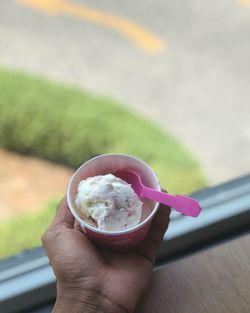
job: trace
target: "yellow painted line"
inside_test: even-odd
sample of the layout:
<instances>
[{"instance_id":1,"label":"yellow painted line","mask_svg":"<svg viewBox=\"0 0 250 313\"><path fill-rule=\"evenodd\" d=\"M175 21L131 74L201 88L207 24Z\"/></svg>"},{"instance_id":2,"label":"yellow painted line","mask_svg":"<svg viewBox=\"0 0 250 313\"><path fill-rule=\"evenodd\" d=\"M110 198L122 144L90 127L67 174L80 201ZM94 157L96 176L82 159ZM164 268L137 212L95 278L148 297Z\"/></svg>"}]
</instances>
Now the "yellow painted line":
<instances>
[{"instance_id":1,"label":"yellow painted line","mask_svg":"<svg viewBox=\"0 0 250 313\"><path fill-rule=\"evenodd\" d=\"M139 46L146 51L150 53L155 53L160 51L164 49L164 44L162 40L149 31L145 29L141 26L127 19L103 12L86 6L73 3L67 0L18 0L23 4L32 8L43 12L50 15L61 14L67 15L83 19L96 24L112 29L122 34L131 40L132 40Z\"/></svg>"},{"instance_id":2,"label":"yellow painted line","mask_svg":"<svg viewBox=\"0 0 250 313\"><path fill-rule=\"evenodd\" d=\"M250 0L239 0L239 3L242 5L246 5L250 6Z\"/></svg>"}]
</instances>

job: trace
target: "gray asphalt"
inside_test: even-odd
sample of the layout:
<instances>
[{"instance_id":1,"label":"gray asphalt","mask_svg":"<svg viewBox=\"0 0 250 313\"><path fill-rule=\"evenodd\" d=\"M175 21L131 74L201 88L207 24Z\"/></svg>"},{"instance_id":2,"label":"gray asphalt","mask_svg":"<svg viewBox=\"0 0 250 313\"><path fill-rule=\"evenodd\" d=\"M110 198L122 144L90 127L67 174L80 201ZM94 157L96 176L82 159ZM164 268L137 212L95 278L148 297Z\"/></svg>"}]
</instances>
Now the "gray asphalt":
<instances>
[{"instance_id":1,"label":"gray asphalt","mask_svg":"<svg viewBox=\"0 0 250 313\"><path fill-rule=\"evenodd\" d=\"M180 139L201 163L204 172L211 184L217 183L249 173L250 159L250 33L250 6L242 6L239 0L204 1L198 0L183 1L149 0L126 1L108 0L99 1L95 0L74 1L103 11L121 16L138 23L153 32L164 40L166 47L162 52L152 55L141 49L130 40L113 30L72 17L63 15L49 16L31 9L14 0L0 1L0 66L21 69L89 89L95 92L113 97L157 123Z\"/></svg>"}]
</instances>

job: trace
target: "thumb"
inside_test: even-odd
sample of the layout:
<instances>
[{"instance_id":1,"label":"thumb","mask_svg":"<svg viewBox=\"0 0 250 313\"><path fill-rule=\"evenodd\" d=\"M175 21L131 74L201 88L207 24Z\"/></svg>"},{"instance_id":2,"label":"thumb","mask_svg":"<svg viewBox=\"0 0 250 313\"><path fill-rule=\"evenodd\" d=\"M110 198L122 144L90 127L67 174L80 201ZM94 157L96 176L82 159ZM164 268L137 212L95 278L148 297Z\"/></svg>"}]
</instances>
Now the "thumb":
<instances>
[{"instance_id":1,"label":"thumb","mask_svg":"<svg viewBox=\"0 0 250 313\"><path fill-rule=\"evenodd\" d=\"M60 203L58 207L54 218L50 226L50 228L52 228L56 226L64 226L67 228L74 228L74 220L75 220L68 206L66 196L65 196Z\"/></svg>"},{"instance_id":2,"label":"thumb","mask_svg":"<svg viewBox=\"0 0 250 313\"><path fill-rule=\"evenodd\" d=\"M58 251L59 242L65 237L65 234L64 230L74 229L74 218L69 209L67 203L66 197L65 196L59 205L57 211L53 220L51 224L44 233L41 238L42 243L50 260L52 260L53 264L53 260L56 255L56 251Z\"/></svg>"}]
</instances>

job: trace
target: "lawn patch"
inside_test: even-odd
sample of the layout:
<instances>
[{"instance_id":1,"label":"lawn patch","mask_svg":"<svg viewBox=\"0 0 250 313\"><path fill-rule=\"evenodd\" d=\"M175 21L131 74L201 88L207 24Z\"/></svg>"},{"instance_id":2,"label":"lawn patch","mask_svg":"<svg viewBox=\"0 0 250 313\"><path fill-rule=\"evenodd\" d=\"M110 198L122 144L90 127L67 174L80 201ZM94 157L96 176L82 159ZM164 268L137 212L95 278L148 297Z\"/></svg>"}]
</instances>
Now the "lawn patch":
<instances>
[{"instance_id":1,"label":"lawn patch","mask_svg":"<svg viewBox=\"0 0 250 313\"><path fill-rule=\"evenodd\" d=\"M175 138L163 131L157 126L138 115L129 111L124 107L107 98L96 97L88 93L74 88L56 84L43 79L39 79L25 74L0 70L0 146L6 149L43 158L75 168L93 156L105 153L119 152L134 155L146 161L157 173L163 187L174 193L188 193L204 186L204 180L197 162Z\"/></svg>"}]
</instances>

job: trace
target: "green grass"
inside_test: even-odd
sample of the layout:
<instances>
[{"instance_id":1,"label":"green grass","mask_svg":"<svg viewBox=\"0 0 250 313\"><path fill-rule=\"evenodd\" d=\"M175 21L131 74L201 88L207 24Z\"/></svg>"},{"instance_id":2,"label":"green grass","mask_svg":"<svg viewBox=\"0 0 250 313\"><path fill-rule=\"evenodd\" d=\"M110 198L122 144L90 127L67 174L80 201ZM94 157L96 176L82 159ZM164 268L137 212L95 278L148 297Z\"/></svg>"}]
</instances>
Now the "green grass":
<instances>
[{"instance_id":1,"label":"green grass","mask_svg":"<svg viewBox=\"0 0 250 313\"><path fill-rule=\"evenodd\" d=\"M170 135L162 130L160 125L155 125L137 114L130 112L124 107L107 98L96 97L86 92L70 87L57 84L22 73L0 70L0 147L28 155L32 155L76 168L85 161L94 156L99 154L116 152L134 155L146 161L158 174L162 187L173 193L188 193L205 185L200 168L194 157L188 152L183 145ZM21 216L0 222L0 257L7 256L27 248L35 246L40 244L40 236L49 223L54 213L55 202L36 213Z\"/></svg>"},{"instance_id":2,"label":"green grass","mask_svg":"<svg viewBox=\"0 0 250 313\"><path fill-rule=\"evenodd\" d=\"M27 213L17 217L5 220L0 222L0 258L4 258L17 253L26 249L34 247L41 245L40 239L42 234L48 226L51 221L54 214L59 201L58 199L53 199L46 205L40 210L34 213Z\"/></svg>"},{"instance_id":3,"label":"green grass","mask_svg":"<svg viewBox=\"0 0 250 313\"><path fill-rule=\"evenodd\" d=\"M204 180L197 162L175 138L163 131L157 126L134 113L130 112L122 106L115 103L111 99L97 97L74 88L60 85L24 74L0 70L0 147L18 152L43 158L75 168L88 159L99 154L114 152L132 154L148 162L158 174L162 186L172 192L177 193L183 192L187 193L204 186Z\"/></svg>"}]
</instances>

